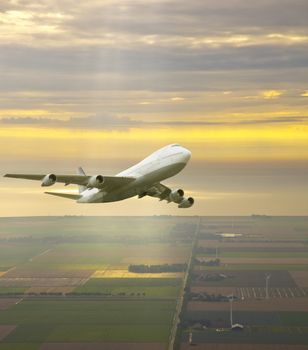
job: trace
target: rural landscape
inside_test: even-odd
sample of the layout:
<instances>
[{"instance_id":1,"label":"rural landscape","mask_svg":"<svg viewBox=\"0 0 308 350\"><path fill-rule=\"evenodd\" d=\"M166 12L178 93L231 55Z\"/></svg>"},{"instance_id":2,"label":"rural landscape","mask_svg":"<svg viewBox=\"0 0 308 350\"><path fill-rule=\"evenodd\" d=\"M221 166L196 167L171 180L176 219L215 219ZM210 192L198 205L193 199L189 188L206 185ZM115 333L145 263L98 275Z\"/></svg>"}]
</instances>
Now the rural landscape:
<instances>
[{"instance_id":1,"label":"rural landscape","mask_svg":"<svg viewBox=\"0 0 308 350\"><path fill-rule=\"evenodd\" d=\"M151 349L155 350L174 349L248 349L277 349L277 343L280 349L306 349L308 344L308 217L273 217L254 215L248 217L182 217L164 216L142 217L85 217L81 216L0 218L0 350L17 349L25 350L90 349Z\"/></svg>"}]
</instances>

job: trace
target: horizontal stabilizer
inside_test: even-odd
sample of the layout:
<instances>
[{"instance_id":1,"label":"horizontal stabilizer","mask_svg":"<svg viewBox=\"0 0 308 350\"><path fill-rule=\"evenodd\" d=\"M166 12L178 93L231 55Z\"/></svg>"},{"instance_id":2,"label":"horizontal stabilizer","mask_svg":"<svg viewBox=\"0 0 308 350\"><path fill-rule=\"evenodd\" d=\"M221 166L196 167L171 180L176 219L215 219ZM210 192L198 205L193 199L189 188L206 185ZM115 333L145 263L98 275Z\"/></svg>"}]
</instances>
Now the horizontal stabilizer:
<instances>
[{"instance_id":1,"label":"horizontal stabilizer","mask_svg":"<svg viewBox=\"0 0 308 350\"><path fill-rule=\"evenodd\" d=\"M44 193L52 195L66 198L76 200L80 199L81 195L77 194L64 193L56 192L44 192Z\"/></svg>"}]
</instances>

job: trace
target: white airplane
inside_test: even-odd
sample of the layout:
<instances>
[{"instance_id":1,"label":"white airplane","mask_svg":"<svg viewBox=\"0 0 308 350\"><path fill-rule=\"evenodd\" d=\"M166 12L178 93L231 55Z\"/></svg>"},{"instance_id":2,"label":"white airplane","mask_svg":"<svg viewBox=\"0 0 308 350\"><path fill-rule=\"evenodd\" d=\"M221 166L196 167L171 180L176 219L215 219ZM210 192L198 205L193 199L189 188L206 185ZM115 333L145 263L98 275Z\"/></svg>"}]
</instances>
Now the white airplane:
<instances>
[{"instance_id":1,"label":"white airplane","mask_svg":"<svg viewBox=\"0 0 308 350\"><path fill-rule=\"evenodd\" d=\"M111 202L123 200L137 195L139 199L145 196L157 197L161 200L165 200L177 203L179 208L189 208L195 203L192 197L184 198L184 191L181 189L172 190L159 182L177 174L186 166L191 156L191 152L178 144L171 144L160 149L150 155L140 162L114 176L105 176L101 175L87 176L81 167L78 168L77 175L56 175L52 173L47 175L25 174L6 174L5 177L26 179L42 181L41 186L50 186L58 182L66 184L64 185L75 184L79 186L79 194L52 192L46 192L44 193L76 200L79 203L98 203Z\"/></svg>"}]
</instances>

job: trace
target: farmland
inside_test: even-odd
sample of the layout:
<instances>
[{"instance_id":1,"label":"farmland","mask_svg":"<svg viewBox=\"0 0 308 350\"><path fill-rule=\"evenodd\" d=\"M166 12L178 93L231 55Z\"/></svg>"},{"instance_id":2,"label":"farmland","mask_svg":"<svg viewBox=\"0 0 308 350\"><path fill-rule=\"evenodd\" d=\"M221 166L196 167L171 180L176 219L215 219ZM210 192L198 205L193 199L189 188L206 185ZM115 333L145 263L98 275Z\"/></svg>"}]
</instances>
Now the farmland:
<instances>
[{"instance_id":1,"label":"farmland","mask_svg":"<svg viewBox=\"0 0 308 350\"><path fill-rule=\"evenodd\" d=\"M180 224L185 226L185 231L189 238L190 230L194 230L196 218L122 218L44 217L42 218L4 218L0 220L0 349L76 349L81 348L140 349L147 348L157 350L166 348L184 273L132 273L127 270L130 264L158 265L169 264L185 264L191 252L191 241L180 238L175 240L176 233L173 228Z\"/></svg>"},{"instance_id":2,"label":"farmland","mask_svg":"<svg viewBox=\"0 0 308 350\"><path fill-rule=\"evenodd\" d=\"M164 350L171 340L175 340L174 349L188 349L190 333L196 349L260 349L304 349L308 343L308 254L308 218L252 216L248 217L151 217L119 218L81 217L0 218L0 349L42 350L75 349L139 350L143 349ZM189 267L186 272L129 272L129 265L160 266L185 263ZM230 295L233 296L233 323L241 323L244 327L242 331L235 332L230 330ZM266 275L269 280L266 290ZM217 259L218 263L207 263ZM176 314L180 320L178 324Z\"/></svg>"},{"instance_id":3,"label":"farmland","mask_svg":"<svg viewBox=\"0 0 308 350\"><path fill-rule=\"evenodd\" d=\"M198 241L193 254L194 258L185 293L185 304L182 311L179 335L181 349L188 349L189 336L196 349L230 349L243 347L252 349L256 346L261 349L288 348L300 349L308 345L308 286L307 282L308 278L308 218L253 216L244 218L203 218L198 237ZM232 299L232 322L241 324L244 328L236 332L230 330L230 299ZM268 284L266 289L266 279Z\"/></svg>"},{"instance_id":4,"label":"farmland","mask_svg":"<svg viewBox=\"0 0 308 350\"><path fill-rule=\"evenodd\" d=\"M139 296L157 298L161 297L168 298L175 298L178 296L181 279L171 279L165 278L161 279L157 278L142 278L142 280L131 278L118 278L114 279L110 278L95 278L89 280L85 285L75 288L75 293L100 293L108 295L121 296Z\"/></svg>"},{"instance_id":5,"label":"farmland","mask_svg":"<svg viewBox=\"0 0 308 350\"><path fill-rule=\"evenodd\" d=\"M21 342L33 342L56 341L62 342L81 341L85 342L90 341L133 341L136 334L140 329L140 334L139 341L166 341L168 335L169 325L173 316L174 302L170 301L152 302L146 301L85 301L63 300L59 301L31 300L27 300L1 313L0 318L0 324L5 322L9 324L18 324L19 326L6 337L6 342L12 343Z\"/></svg>"}]
</instances>

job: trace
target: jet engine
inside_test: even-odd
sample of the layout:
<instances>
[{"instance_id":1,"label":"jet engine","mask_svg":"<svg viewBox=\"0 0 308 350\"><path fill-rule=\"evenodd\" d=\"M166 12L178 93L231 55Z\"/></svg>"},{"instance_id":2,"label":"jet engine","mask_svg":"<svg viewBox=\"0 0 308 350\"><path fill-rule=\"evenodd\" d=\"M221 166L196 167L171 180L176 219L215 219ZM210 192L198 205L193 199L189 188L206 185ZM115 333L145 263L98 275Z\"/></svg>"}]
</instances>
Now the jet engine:
<instances>
[{"instance_id":1,"label":"jet engine","mask_svg":"<svg viewBox=\"0 0 308 350\"><path fill-rule=\"evenodd\" d=\"M48 174L43 178L41 186L43 187L50 186L54 184L55 184L55 183L57 179L55 174Z\"/></svg>"},{"instance_id":2,"label":"jet engine","mask_svg":"<svg viewBox=\"0 0 308 350\"><path fill-rule=\"evenodd\" d=\"M187 208L191 207L194 203L194 199L191 197L187 198L183 198L183 200L179 203L178 208Z\"/></svg>"},{"instance_id":3,"label":"jet engine","mask_svg":"<svg viewBox=\"0 0 308 350\"><path fill-rule=\"evenodd\" d=\"M184 191L182 189L179 189L172 191L169 196L170 201L174 202L178 204L182 202L184 194Z\"/></svg>"},{"instance_id":4,"label":"jet engine","mask_svg":"<svg viewBox=\"0 0 308 350\"><path fill-rule=\"evenodd\" d=\"M87 185L88 188L100 188L104 182L104 177L101 175L94 175L96 176L92 176L89 180L88 184Z\"/></svg>"}]
</instances>

